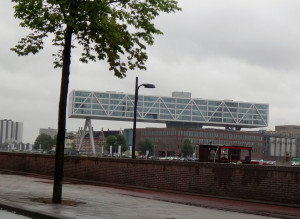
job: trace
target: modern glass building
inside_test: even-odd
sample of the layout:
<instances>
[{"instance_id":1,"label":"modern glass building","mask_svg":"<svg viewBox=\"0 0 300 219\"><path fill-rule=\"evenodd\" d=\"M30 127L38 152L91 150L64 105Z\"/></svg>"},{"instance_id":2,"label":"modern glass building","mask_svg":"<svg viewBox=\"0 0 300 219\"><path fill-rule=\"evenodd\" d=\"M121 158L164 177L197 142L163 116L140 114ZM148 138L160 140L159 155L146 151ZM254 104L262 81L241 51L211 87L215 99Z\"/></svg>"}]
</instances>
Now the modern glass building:
<instances>
[{"instance_id":1,"label":"modern glass building","mask_svg":"<svg viewBox=\"0 0 300 219\"><path fill-rule=\"evenodd\" d=\"M139 95L138 100L137 117L137 121L156 123L165 123L170 127L182 124L187 124L186 126L196 127L209 126L217 126L236 129L266 127L268 126L269 108L269 104L260 103L240 102L229 100L213 100L197 98L170 97ZM69 96L69 101L68 114L70 118L75 118L128 121L133 121L134 107L134 95L114 92L103 92L85 91L73 90Z\"/></svg>"}]
</instances>

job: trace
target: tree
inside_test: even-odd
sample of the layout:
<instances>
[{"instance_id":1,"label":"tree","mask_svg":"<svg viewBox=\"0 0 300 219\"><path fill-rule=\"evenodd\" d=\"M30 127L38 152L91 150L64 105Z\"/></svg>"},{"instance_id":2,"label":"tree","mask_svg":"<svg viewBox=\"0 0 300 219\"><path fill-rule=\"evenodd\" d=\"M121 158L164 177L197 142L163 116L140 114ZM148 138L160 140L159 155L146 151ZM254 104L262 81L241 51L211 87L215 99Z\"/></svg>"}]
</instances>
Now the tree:
<instances>
[{"instance_id":1,"label":"tree","mask_svg":"<svg viewBox=\"0 0 300 219\"><path fill-rule=\"evenodd\" d=\"M76 145L74 141L71 143L71 150L74 151L76 150Z\"/></svg>"},{"instance_id":2,"label":"tree","mask_svg":"<svg viewBox=\"0 0 300 219\"><path fill-rule=\"evenodd\" d=\"M181 149L181 151L184 157L191 156L193 155L194 151L194 149L190 140L189 139L185 139L183 145Z\"/></svg>"},{"instance_id":3,"label":"tree","mask_svg":"<svg viewBox=\"0 0 300 219\"><path fill-rule=\"evenodd\" d=\"M36 149L51 150L54 144L55 144L54 139L52 139L52 137L48 135L43 133L44 134L40 134L36 139L34 144L34 148ZM41 149L40 147L41 145Z\"/></svg>"},{"instance_id":4,"label":"tree","mask_svg":"<svg viewBox=\"0 0 300 219\"><path fill-rule=\"evenodd\" d=\"M108 151L110 151L110 146L112 146L112 152L115 152L116 150L116 143L117 139L116 136L112 135L109 135L106 140L106 145L105 149Z\"/></svg>"},{"instance_id":5,"label":"tree","mask_svg":"<svg viewBox=\"0 0 300 219\"><path fill-rule=\"evenodd\" d=\"M125 135L119 134L118 134L116 138L116 144L117 146L121 145L121 152L124 152L128 149L126 144L126 140L124 136Z\"/></svg>"},{"instance_id":6,"label":"tree","mask_svg":"<svg viewBox=\"0 0 300 219\"><path fill-rule=\"evenodd\" d=\"M163 34L160 30L155 27L153 20L162 12L170 13L179 10L176 0L11 0L16 3L14 13L15 17L21 20L21 27L28 28L33 32L21 39L18 43L12 50L21 56L38 53L43 47L44 37L53 36L53 46L59 46L58 52L55 55L54 67L62 67L58 120L58 131L56 147L54 183L52 201L54 203L61 203L63 169L64 147L66 116L66 109L70 69L71 57L71 49L75 47L75 39L78 46L81 46L83 50L79 61L86 63L89 61L106 60L109 65L109 70L113 71L115 76L121 78L125 77L128 69L133 70L137 68L146 70L145 61L147 60L146 45L152 45L154 41L154 34Z\"/></svg>"},{"instance_id":7,"label":"tree","mask_svg":"<svg viewBox=\"0 0 300 219\"><path fill-rule=\"evenodd\" d=\"M149 150L149 155L152 155L154 150L154 146L150 140L148 139L144 139L140 141L139 144L139 149L143 155L145 155L147 150Z\"/></svg>"},{"instance_id":8,"label":"tree","mask_svg":"<svg viewBox=\"0 0 300 219\"><path fill-rule=\"evenodd\" d=\"M118 152L118 146L121 145L121 152L123 152L127 150L126 141L125 137L121 134L116 135L118 136L110 135L108 136L106 140L106 144L105 148L108 152L110 150L110 146L112 146L112 152L114 153Z\"/></svg>"}]
</instances>

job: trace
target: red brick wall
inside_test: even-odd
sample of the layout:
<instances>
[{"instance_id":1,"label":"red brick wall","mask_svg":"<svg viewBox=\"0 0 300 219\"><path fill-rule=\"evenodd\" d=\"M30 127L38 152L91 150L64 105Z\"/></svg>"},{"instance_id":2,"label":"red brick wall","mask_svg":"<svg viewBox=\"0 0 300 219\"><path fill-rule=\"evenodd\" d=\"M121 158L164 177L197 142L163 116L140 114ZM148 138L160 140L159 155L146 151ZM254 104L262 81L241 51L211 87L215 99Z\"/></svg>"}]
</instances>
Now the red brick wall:
<instances>
[{"instance_id":1,"label":"red brick wall","mask_svg":"<svg viewBox=\"0 0 300 219\"><path fill-rule=\"evenodd\" d=\"M194 193L230 197L237 198L300 204L300 167L294 167L265 166L249 165L239 165L190 162L138 160L124 159L98 158L76 157L66 156L64 166L64 175L68 178L74 178L104 182L153 188L164 190L171 190ZM0 169L19 171L47 175L53 175L54 163L54 156L49 155L10 153L4 152L0 154Z\"/></svg>"}]
</instances>

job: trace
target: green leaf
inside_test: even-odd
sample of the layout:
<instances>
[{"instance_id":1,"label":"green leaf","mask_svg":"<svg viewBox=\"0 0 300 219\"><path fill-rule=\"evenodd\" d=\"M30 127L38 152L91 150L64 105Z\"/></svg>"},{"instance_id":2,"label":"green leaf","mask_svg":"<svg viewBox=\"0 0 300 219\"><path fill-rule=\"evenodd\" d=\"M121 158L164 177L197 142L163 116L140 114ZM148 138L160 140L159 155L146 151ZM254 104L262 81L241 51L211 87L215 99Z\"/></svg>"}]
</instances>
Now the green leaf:
<instances>
[{"instance_id":1,"label":"green leaf","mask_svg":"<svg viewBox=\"0 0 300 219\"><path fill-rule=\"evenodd\" d=\"M54 67L62 67L63 50L66 27L72 28L74 36L74 40L82 51L79 61L86 63L90 61L105 60L109 65L109 70L113 71L116 76L121 78L125 77L128 70L140 69L146 70L146 61L148 58L146 52L146 45L153 45L154 41L154 35L163 34L160 30L156 28L153 21L162 12L169 13L181 10L177 5L177 1L173 0L118 0L114 1L98 0L91 1L73 0L12 0L15 4L15 17L21 20L20 26L32 30L32 33L21 39L15 47L10 49L20 56L38 53L43 47L43 41L45 37L52 36L52 45L58 47L57 53L54 56Z\"/></svg>"}]
</instances>

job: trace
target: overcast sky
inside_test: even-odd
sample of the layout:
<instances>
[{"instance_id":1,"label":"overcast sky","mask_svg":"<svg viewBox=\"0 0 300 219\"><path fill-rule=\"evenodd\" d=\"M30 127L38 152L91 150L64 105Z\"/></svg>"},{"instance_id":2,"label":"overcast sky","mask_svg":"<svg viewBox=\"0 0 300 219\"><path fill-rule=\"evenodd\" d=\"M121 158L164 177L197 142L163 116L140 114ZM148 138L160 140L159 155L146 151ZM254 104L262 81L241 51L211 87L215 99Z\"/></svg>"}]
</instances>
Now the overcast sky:
<instances>
[{"instance_id":1,"label":"overcast sky","mask_svg":"<svg viewBox=\"0 0 300 219\"><path fill-rule=\"evenodd\" d=\"M73 50L69 90L115 91L134 94L135 78L138 75L140 83L152 83L156 85L156 89L140 89L140 93L151 95L171 96L172 91L182 91L191 92L193 98L203 98L220 100L227 99L250 102L265 103L270 104L269 125L268 130L274 130L275 125L300 125L300 25L300 0L179 0L179 5L183 10L174 14L163 14L156 21L157 26L163 31L164 35L157 36L154 46L148 48L149 59L147 63L147 71L130 71L125 79L119 79L113 76L105 62L82 64L78 62L78 52ZM13 4L9 1L0 1L0 52L0 119L9 119L24 123L23 141L33 143L38 134L40 128L57 128L58 102L60 82L60 69L53 69L53 60L52 55L56 50L46 43L44 50L38 54L25 57L19 57L10 50L20 38L26 36L28 31L19 27L19 21L13 17ZM95 130L108 129L132 128L132 123L96 120L91 120ZM76 131L84 125L84 120L76 119L67 119L67 131ZM139 123L137 127L163 127L156 124Z\"/></svg>"}]
</instances>

